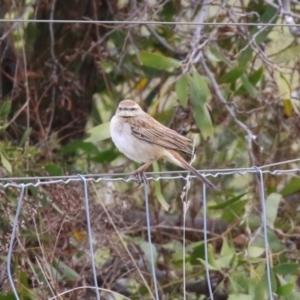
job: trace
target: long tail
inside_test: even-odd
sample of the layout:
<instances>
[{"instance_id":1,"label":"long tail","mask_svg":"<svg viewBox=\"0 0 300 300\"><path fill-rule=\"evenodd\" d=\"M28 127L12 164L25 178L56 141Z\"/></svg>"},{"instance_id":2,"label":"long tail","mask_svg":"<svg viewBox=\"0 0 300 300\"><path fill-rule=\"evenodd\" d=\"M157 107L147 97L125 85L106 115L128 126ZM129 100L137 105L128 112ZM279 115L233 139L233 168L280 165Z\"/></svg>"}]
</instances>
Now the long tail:
<instances>
[{"instance_id":1,"label":"long tail","mask_svg":"<svg viewBox=\"0 0 300 300\"><path fill-rule=\"evenodd\" d=\"M183 168L188 170L202 181L210 188L215 190L219 190L218 189L216 186L203 176L192 166L181 157L179 153L173 150L169 149L165 151L165 153L164 157L169 161Z\"/></svg>"},{"instance_id":2,"label":"long tail","mask_svg":"<svg viewBox=\"0 0 300 300\"><path fill-rule=\"evenodd\" d=\"M188 170L194 175L200 179L202 181L210 188L216 190L218 190L216 186L212 183L205 177L200 174L195 168L185 161L184 162L180 162L183 164L184 168Z\"/></svg>"}]
</instances>

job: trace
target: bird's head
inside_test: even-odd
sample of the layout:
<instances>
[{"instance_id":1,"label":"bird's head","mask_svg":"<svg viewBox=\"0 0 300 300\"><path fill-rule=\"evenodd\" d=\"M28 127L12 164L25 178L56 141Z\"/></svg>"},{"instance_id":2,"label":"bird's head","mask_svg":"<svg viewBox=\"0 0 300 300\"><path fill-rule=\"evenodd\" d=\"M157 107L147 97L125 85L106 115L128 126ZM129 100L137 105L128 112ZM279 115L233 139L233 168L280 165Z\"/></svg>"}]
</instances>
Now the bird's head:
<instances>
[{"instance_id":1,"label":"bird's head","mask_svg":"<svg viewBox=\"0 0 300 300\"><path fill-rule=\"evenodd\" d=\"M118 108L116 112L116 115L120 117L134 117L140 115L144 113L142 109L136 102L132 100L127 99L120 102Z\"/></svg>"}]
</instances>

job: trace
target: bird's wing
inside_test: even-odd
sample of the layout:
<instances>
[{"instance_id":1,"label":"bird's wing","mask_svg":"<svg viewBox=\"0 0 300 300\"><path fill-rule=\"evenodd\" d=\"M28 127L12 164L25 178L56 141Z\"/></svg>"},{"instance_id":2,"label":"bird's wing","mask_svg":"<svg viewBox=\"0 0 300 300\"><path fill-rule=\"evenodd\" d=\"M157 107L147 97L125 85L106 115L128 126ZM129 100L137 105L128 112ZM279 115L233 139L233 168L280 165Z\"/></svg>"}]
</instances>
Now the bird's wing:
<instances>
[{"instance_id":1,"label":"bird's wing","mask_svg":"<svg viewBox=\"0 0 300 300\"><path fill-rule=\"evenodd\" d=\"M191 144L192 146L192 141L189 139L181 135L175 131L163 125L154 119L150 116L145 114L143 117L139 116L138 118L130 118L131 120L130 124L132 133L135 137L150 143L156 144L165 148L173 149L182 152L192 155Z\"/></svg>"}]
</instances>

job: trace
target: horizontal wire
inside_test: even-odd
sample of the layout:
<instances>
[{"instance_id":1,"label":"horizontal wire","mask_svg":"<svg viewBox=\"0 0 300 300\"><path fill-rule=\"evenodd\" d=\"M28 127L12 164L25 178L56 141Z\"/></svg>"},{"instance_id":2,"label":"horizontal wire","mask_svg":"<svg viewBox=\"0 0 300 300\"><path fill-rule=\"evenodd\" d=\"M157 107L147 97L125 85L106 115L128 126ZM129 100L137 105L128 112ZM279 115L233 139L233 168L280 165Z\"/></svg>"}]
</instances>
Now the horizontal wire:
<instances>
[{"instance_id":1,"label":"horizontal wire","mask_svg":"<svg viewBox=\"0 0 300 300\"><path fill-rule=\"evenodd\" d=\"M26 187L31 186L38 187L36 186L51 184L57 184L61 183L68 184L74 182L78 182L82 181L82 176L89 182L99 183L100 182L113 182L120 181L127 182L136 181L135 177L127 177L129 178L121 177L100 177L105 175L104 174L84 175L79 175L61 176L53 177L55 176L43 177L26 177L4 178L0 179L2 181L10 181L6 183L0 183L0 186L5 188L8 187L18 187L22 184ZM223 170L216 173L208 173L204 175L205 177L210 176L215 178L222 175L235 175L233 174L245 175L249 173L253 174L259 172L256 170L260 170L262 174L279 175L296 173L300 172L299 168L290 169L282 170L276 170L272 171L268 170L261 170L261 168L254 167L248 169L232 171ZM186 176L180 175L166 176L162 176L154 177L148 176L150 173L145 173L147 180L148 181L170 180L177 179L186 179ZM188 175L187 171L178 172L177 170L176 174L185 173L191 178L197 178L193 175ZM19 184L11 181L21 181L23 183ZM157 173L151 173L153 174L160 174L159 172ZM30 182L36 180L38 182ZM129 173L130 176L134 174ZM39 180L42 178L43 181Z\"/></svg>"},{"instance_id":2,"label":"horizontal wire","mask_svg":"<svg viewBox=\"0 0 300 300\"><path fill-rule=\"evenodd\" d=\"M276 166L298 162L300 162L300 158L264 165L259 167L238 168L218 169L207 169L199 170L200 173L204 173L208 176L216 177L220 175L245 174L245 172L253 173L257 173L257 168L260 169L270 168ZM55 180L68 179L78 181L78 175L63 175L61 176L41 176L19 177L10 177L0 178L0 182L3 181L23 181L46 180ZM124 179L123 177L128 177L133 175L133 173L104 173L100 174L80 174L87 179L96 178L102 178L107 181L110 180L114 181ZM182 170L177 170L175 171L147 172L144 174L150 176L153 180L159 178L152 176L159 175L174 175L171 177L162 177L160 178L170 179L185 178L182 174L188 174L190 171ZM279 172L286 173L292 173L299 172L300 168L294 168L292 169L280 170L276 170L272 171L271 175L279 174ZM270 170L262 170L263 173L270 173ZM189 176L195 179L195 176L191 175ZM130 181L134 179L130 179Z\"/></svg>"},{"instance_id":3,"label":"horizontal wire","mask_svg":"<svg viewBox=\"0 0 300 300\"><path fill-rule=\"evenodd\" d=\"M240 22L223 22L225 23L219 22L202 22L180 21L147 21L139 20L135 21L123 20L125 21L117 20L113 21L101 20L54 20L32 19L0 19L0 23L60 23L58 24L66 23L89 24L117 25L177 25L189 25L196 26L194 25L221 26L227 25L238 26L265 26L288 27L300 27L300 24L290 24L266 23L244 22L246 23Z\"/></svg>"}]
</instances>

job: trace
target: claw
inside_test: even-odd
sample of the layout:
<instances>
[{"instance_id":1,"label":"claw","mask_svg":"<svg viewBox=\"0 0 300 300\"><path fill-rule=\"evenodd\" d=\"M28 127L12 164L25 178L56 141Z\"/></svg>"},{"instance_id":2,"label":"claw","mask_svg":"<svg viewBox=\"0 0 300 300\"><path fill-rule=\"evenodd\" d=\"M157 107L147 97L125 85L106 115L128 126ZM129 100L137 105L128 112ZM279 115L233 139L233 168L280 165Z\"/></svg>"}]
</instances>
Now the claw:
<instances>
[{"instance_id":1,"label":"claw","mask_svg":"<svg viewBox=\"0 0 300 300\"><path fill-rule=\"evenodd\" d=\"M137 170L134 174L135 177L137 182L138 182L138 186L136 187L139 187L142 183L147 184L147 178L145 177L143 172L138 171Z\"/></svg>"},{"instance_id":2,"label":"claw","mask_svg":"<svg viewBox=\"0 0 300 300\"><path fill-rule=\"evenodd\" d=\"M134 172L134 175L138 183L138 188L143 182L146 186L147 182L147 178L144 175L145 170L150 166L152 162L147 162L149 163L146 163L139 168Z\"/></svg>"}]
</instances>

